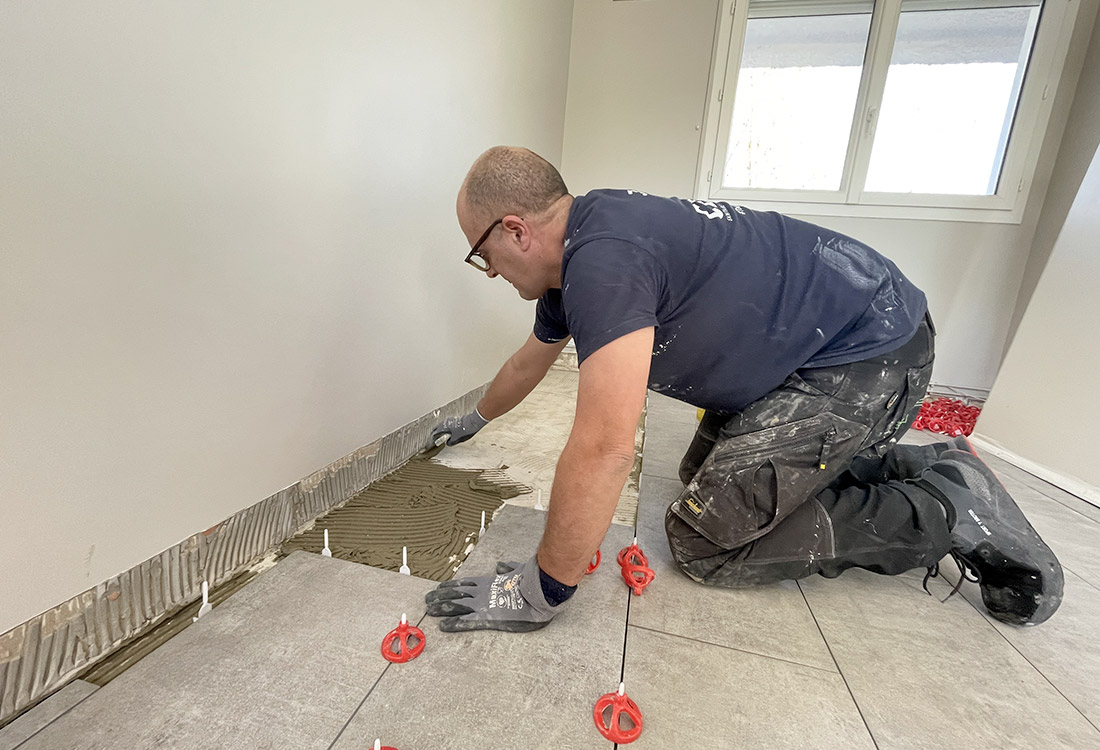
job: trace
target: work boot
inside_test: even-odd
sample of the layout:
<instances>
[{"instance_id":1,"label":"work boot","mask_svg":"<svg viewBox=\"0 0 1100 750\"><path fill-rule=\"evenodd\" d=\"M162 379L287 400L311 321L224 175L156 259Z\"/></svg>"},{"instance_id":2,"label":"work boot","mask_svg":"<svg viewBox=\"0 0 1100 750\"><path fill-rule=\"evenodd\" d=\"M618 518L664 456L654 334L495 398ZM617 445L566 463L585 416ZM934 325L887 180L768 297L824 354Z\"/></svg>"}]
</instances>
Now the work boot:
<instances>
[{"instance_id":1,"label":"work boot","mask_svg":"<svg viewBox=\"0 0 1100 750\"><path fill-rule=\"evenodd\" d=\"M1063 595L1063 573L1056 556L1043 541L992 471L980 459L965 438L954 441L959 448L945 451L935 463L922 473L916 484L931 492L945 506L952 535L952 555L962 568L971 573L979 584L984 604L992 616L1004 622L1017 625L1034 625L1044 622L1057 610Z\"/></svg>"}]
</instances>

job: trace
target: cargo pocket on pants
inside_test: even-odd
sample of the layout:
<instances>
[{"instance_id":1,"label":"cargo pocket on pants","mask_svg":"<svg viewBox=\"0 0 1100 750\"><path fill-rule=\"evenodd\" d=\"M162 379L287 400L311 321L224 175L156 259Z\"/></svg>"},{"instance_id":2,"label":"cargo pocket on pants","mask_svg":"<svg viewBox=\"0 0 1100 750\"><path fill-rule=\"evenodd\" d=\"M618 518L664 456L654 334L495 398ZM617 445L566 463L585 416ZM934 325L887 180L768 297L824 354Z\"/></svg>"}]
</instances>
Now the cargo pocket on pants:
<instances>
[{"instance_id":1,"label":"cargo pocket on pants","mask_svg":"<svg viewBox=\"0 0 1100 750\"><path fill-rule=\"evenodd\" d=\"M889 412L881 437L883 441L899 437L909 429L916 417L927 391L931 376L932 362L925 365L909 368L906 372L906 380L902 390L895 394L887 404Z\"/></svg>"},{"instance_id":2,"label":"cargo pocket on pants","mask_svg":"<svg viewBox=\"0 0 1100 750\"><path fill-rule=\"evenodd\" d=\"M718 441L700 470L669 509L705 538L724 549L734 549L766 534L800 505L843 472L869 432L867 427L829 413L823 413L809 418Z\"/></svg>"}]
</instances>

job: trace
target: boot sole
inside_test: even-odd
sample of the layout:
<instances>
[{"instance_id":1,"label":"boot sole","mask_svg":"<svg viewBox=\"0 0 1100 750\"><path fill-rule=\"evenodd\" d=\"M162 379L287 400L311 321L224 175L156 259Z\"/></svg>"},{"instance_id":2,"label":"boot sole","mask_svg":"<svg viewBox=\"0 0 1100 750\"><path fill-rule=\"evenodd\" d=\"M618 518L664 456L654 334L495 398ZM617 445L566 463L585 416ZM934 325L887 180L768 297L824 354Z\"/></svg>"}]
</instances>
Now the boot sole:
<instances>
[{"instance_id":1,"label":"boot sole","mask_svg":"<svg viewBox=\"0 0 1100 750\"><path fill-rule=\"evenodd\" d=\"M995 618L1015 625L1036 625L1050 618L1061 603L1064 581L1061 567L1054 553L1043 541L1000 481L966 441L969 450L950 450L941 455L941 461L950 466L975 497L988 503L988 509L975 506L956 509L958 520L952 532L953 539L961 540L955 550L980 574L983 603Z\"/></svg>"}]
</instances>

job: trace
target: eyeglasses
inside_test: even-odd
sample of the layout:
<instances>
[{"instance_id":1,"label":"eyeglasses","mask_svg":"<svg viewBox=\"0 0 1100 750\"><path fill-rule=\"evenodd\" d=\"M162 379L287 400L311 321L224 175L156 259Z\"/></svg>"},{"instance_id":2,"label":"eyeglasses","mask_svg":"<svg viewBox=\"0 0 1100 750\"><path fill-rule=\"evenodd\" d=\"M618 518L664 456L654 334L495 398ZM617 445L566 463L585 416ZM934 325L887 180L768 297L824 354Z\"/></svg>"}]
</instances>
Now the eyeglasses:
<instances>
[{"instance_id":1,"label":"eyeglasses","mask_svg":"<svg viewBox=\"0 0 1100 750\"><path fill-rule=\"evenodd\" d=\"M465 259L465 262L483 272L488 272L490 269L489 260L480 254L480 248L486 241L493 230L505 220L502 218L493 222L474 245Z\"/></svg>"}]
</instances>

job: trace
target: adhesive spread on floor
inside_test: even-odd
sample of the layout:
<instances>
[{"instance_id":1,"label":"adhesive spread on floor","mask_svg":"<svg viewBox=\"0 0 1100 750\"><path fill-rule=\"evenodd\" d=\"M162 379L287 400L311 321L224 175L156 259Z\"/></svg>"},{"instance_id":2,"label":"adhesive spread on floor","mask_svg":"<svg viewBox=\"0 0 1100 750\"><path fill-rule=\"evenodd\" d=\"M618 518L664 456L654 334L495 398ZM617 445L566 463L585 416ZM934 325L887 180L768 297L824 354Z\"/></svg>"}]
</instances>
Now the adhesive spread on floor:
<instances>
[{"instance_id":1,"label":"adhesive spread on floor","mask_svg":"<svg viewBox=\"0 0 1100 750\"><path fill-rule=\"evenodd\" d=\"M79 676L79 678L101 687L105 685L190 625L201 605L201 601L195 601L162 621L145 633L114 651L107 657ZM258 573L258 569L252 568L239 574L210 590L209 599L212 606L216 607L242 588Z\"/></svg>"},{"instance_id":2,"label":"adhesive spread on floor","mask_svg":"<svg viewBox=\"0 0 1100 750\"><path fill-rule=\"evenodd\" d=\"M501 470L483 471L448 467L434 460L414 459L396 471L371 485L346 503L318 519L312 528L288 540L282 547L282 554L303 550L319 553L324 545L324 529L329 531L329 546L333 557L396 571L402 565L402 547L408 547L408 564L414 576L441 581L450 579L476 542L480 528L482 511L486 512L486 526L504 500L532 491L529 487L514 481Z\"/></svg>"}]
</instances>

